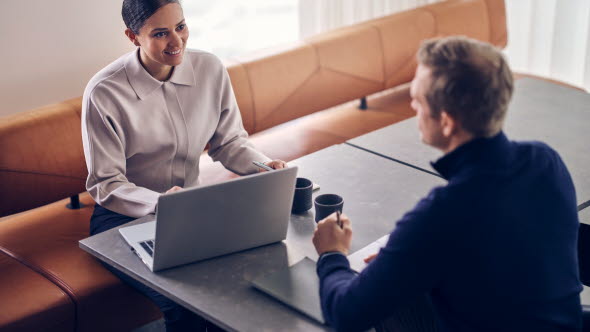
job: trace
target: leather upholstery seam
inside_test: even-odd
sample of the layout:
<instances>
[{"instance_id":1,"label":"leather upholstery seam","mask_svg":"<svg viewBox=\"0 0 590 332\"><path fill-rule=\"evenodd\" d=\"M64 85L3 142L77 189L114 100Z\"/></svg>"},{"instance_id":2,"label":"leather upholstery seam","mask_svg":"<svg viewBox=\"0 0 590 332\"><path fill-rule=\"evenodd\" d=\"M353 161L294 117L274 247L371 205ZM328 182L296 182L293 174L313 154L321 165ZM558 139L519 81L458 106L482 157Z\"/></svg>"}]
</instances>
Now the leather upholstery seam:
<instances>
[{"instance_id":1,"label":"leather upholstery seam","mask_svg":"<svg viewBox=\"0 0 590 332\"><path fill-rule=\"evenodd\" d=\"M396 68L396 71L401 71L410 65L413 63L411 63L413 56L408 56L405 60L404 58L403 64ZM392 79L386 81L387 85L386 86L386 90L388 87L391 88L390 83L393 79L394 78L392 75ZM409 81L403 82L398 83L401 84L409 83L413 80L413 76L412 76ZM414 71L415 73L415 69L414 67Z\"/></svg>"},{"instance_id":2,"label":"leather upholstery seam","mask_svg":"<svg viewBox=\"0 0 590 332\"><path fill-rule=\"evenodd\" d=\"M347 73L337 70L327 67L322 67L322 69L343 75L343 76L347 76L358 80L361 80L373 83L381 84L383 82L375 80L366 78L360 76Z\"/></svg>"},{"instance_id":3,"label":"leather upholstery seam","mask_svg":"<svg viewBox=\"0 0 590 332\"><path fill-rule=\"evenodd\" d=\"M16 260L37 273L41 276L45 278L52 283L57 287L63 291L71 300L74 306L74 331L77 331L78 310L79 303L77 298L74 293L73 289L62 280L58 277L49 271L39 266L30 263L18 255L8 250L2 246L0 246L0 251Z\"/></svg>"},{"instance_id":4,"label":"leather upholstery seam","mask_svg":"<svg viewBox=\"0 0 590 332\"><path fill-rule=\"evenodd\" d=\"M382 61L382 89L386 89L387 84L385 83L388 81L387 77L386 66L385 61L386 63L386 58L383 41L383 37L380 29L376 26L370 23L369 22L369 26L376 30L379 37L379 44L381 49Z\"/></svg>"},{"instance_id":5,"label":"leather upholstery seam","mask_svg":"<svg viewBox=\"0 0 590 332\"><path fill-rule=\"evenodd\" d=\"M253 91L250 80L248 71L247 70L245 65L240 62L236 60L236 61L244 70L246 74L247 80L248 89L250 97L250 101L249 103L252 110L253 110L251 118L252 122L252 134L256 133L256 111L254 103L254 96Z\"/></svg>"},{"instance_id":6,"label":"leather upholstery seam","mask_svg":"<svg viewBox=\"0 0 590 332\"><path fill-rule=\"evenodd\" d=\"M406 57L400 61L401 64L396 67L392 72L395 73L401 70L411 64L412 58L416 58L416 52L420 49L420 44L416 47L416 51L412 54ZM434 23L434 29L432 35L428 35L424 40L432 38L436 38L438 30L437 27L437 21L436 17L433 12L425 8L420 7L415 9L416 10L421 9L419 10L424 10L427 14L431 16ZM389 86L390 78L386 78L384 82L384 87L385 89ZM385 53L384 48L383 51ZM384 64L385 67L385 61Z\"/></svg>"},{"instance_id":7,"label":"leather upholstery seam","mask_svg":"<svg viewBox=\"0 0 590 332\"><path fill-rule=\"evenodd\" d=\"M299 91L301 87L302 87L318 73L322 68L318 66L303 82L299 85L286 97L272 110L270 114L273 114L279 110L282 106L286 104L289 99ZM311 112L314 113L316 112Z\"/></svg>"},{"instance_id":8,"label":"leather upholstery seam","mask_svg":"<svg viewBox=\"0 0 590 332\"><path fill-rule=\"evenodd\" d=\"M239 61L238 62L244 69L245 70L248 84L251 94L251 104L253 111L253 133L257 133L257 115L258 111L256 105L256 99L254 93L254 91L250 76L250 73L247 66Z\"/></svg>"},{"instance_id":9,"label":"leather upholstery seam","mask_svg":"<svg viewBox=\"0 0 590 332\"><path fill-rule=\"evenodd\" d=\"M329 66L325 66L321 64L319 52L316 47L313 43L305 42L305 44L310 45L314 51L316 55L318 67L317 66L316 72L312 73L312 75L316 73L318 71L322 69L334 72L347 76L357 79L363 80L375 83L381 84L381 82L379 81L374 80L365 78L357 75L355 75L330 68ZM292 96L296 90L300 88L307 80L306 80L299 86L297 88L292 94L288 96L285 100Z\"/></svg>"},{"instance_id":10,"label":"leather upholstery seam","mask_svg":"<svg viewBox=\"0 0 590 332\"><path fill-rule=\"evenodd\" d=\"M487 40L489 43L493 43L492 36L493 35L492 30L491 17L491 13L489 9L489 6L486 0L482 0L485 9L486 15L485 15L488 20L488 36Z\"/></svg>"},{"instance_id":11,"label":"leather upholstery seam","mask_svg":"<svg viewBox=\"0 0 590 332\"><path fill-rule=\"evenodd\" d=\"M270 114L273 114L278 110L297 92L322 69L321 63L320 62L319 55L313 44L306 42L304 42L305 44L310 46L314 52L316 56L316 67L303 82L293 89L293 91L288 95L274 108L273 109ZM311 112L314 113L316 112Z\"/></svg>"},{"instance_id":12,"label":"leather upholstery seam","mask_svg":"<svg viewBox=\"0 0 590 332\"><path fill-rule=\"evenodd\" d=\"M47 173L29 171L17 170L4 169L0 168L0 172L5 172L18 173L27 174L38 175L49 176L65 178L80 180L84 180L87 178L83 177L78 177L63 175Z\"/></svg>"},{"instance_id":13,"label":"leather upholstery seam","mask_svg":"<svg viewBox=\"0 0 590 332\"><path fill-rule=\"evenodd\" d=\"M433 37L431 38L435 38L439 37L439 24L438 19L434 12L431 10L425 7L421 8L421 10L423 10L428 13L432 16L435 24L434 25L434 30Z\"/></svg>"}]
</instances>

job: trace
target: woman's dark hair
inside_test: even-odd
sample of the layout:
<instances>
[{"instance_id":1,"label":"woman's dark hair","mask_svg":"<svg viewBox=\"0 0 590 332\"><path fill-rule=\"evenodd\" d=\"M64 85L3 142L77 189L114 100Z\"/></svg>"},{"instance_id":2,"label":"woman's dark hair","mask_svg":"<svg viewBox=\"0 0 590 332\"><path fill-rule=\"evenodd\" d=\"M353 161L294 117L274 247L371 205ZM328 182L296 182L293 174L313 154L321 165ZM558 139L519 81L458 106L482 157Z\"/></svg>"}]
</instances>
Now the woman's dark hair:
<instances>
[{"instance_id":1,"label":"woman's dark hair","mask_svg":"<svg viewBox=\"0 0 590 332\"><path fill-rule=\"evenodd\" d=\"M122 7L122 16L126 27L132 30L134 34L139 34L139 31L149 17L150 17L160 8L169 3L180 3L180 0L124 0Z\"/></svg>"}]
</instances>

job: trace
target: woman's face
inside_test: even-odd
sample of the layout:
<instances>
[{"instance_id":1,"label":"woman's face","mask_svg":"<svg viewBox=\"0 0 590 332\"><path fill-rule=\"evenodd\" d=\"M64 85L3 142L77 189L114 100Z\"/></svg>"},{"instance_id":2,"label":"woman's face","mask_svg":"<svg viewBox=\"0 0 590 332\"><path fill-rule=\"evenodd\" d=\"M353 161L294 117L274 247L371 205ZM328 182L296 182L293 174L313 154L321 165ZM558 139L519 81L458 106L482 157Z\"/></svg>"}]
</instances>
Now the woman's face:
<instances>
[{"instance_id":1,"label":"woman's face","mask_svg":"<svg viewBox=\"0 0 590 332\"><path fill-rule=\"evenodd\" d=\"M140 30L138 35L133 34L130 29L125 30L128 36L136 46L140 46L140 55L143 64L151 75L160 80L166 79L158 76L168 75L173 66L179 65L182 61L189 33L184 18L182 8L179 3L170 3L159 8L151 17L147 19L144 25Z\"/></svg>"}]
</instances>

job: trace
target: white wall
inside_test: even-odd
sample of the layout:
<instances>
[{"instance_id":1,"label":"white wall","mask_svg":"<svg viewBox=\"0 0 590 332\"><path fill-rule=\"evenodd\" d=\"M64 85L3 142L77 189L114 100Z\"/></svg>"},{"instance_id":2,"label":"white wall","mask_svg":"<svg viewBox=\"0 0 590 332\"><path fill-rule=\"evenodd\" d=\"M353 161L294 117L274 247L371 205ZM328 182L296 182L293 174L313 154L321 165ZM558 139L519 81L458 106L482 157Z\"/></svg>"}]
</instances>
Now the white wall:
<instances>
[{"instance_id":1,"label":"white wall","mask_svg":"<svg viewBox=\"0 0 590 332\"><path fill-rule=\"evenodd\" d=\"M124 53L131 51L133 47L124 34L124 24L120 14L122 0L61 0L57 1L39 0L1 0L0 5L0 64L2 68L0 76L0 116L6 115L75 97L81 96L88 81L97 71Z\"/></svg>"}]
</instances>

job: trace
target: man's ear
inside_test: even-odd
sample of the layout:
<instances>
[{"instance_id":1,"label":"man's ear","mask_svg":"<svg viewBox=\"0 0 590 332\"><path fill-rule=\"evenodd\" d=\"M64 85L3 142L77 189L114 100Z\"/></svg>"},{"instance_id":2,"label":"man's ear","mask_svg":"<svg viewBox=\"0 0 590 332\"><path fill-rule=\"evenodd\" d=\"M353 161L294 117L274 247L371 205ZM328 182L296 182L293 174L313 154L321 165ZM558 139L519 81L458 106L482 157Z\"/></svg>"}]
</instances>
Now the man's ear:
<instances>
[{"instance_id":1,"label":"man's ear","mask_svg":"<svg viewBox=\"0 0 590 332\"><path fill-rule=\"evenodd\" d=\"M458 124L456 120L448 113L446 111L442 110L440 114L440 122L443 136L447 138L451 136L458 128Z\"/></svg>"},{"instance_id":2,"label":"man's ear","mask_svg":"<svg viewBox=\"0 0 590 332\"><path fill-rule=\"evenodd\" d=\"M126 36L127 36L132 43L136 46L141 46L137 38L137 35L129 28L128 27L125 31Z\"/></svg>"}]
</instances>

